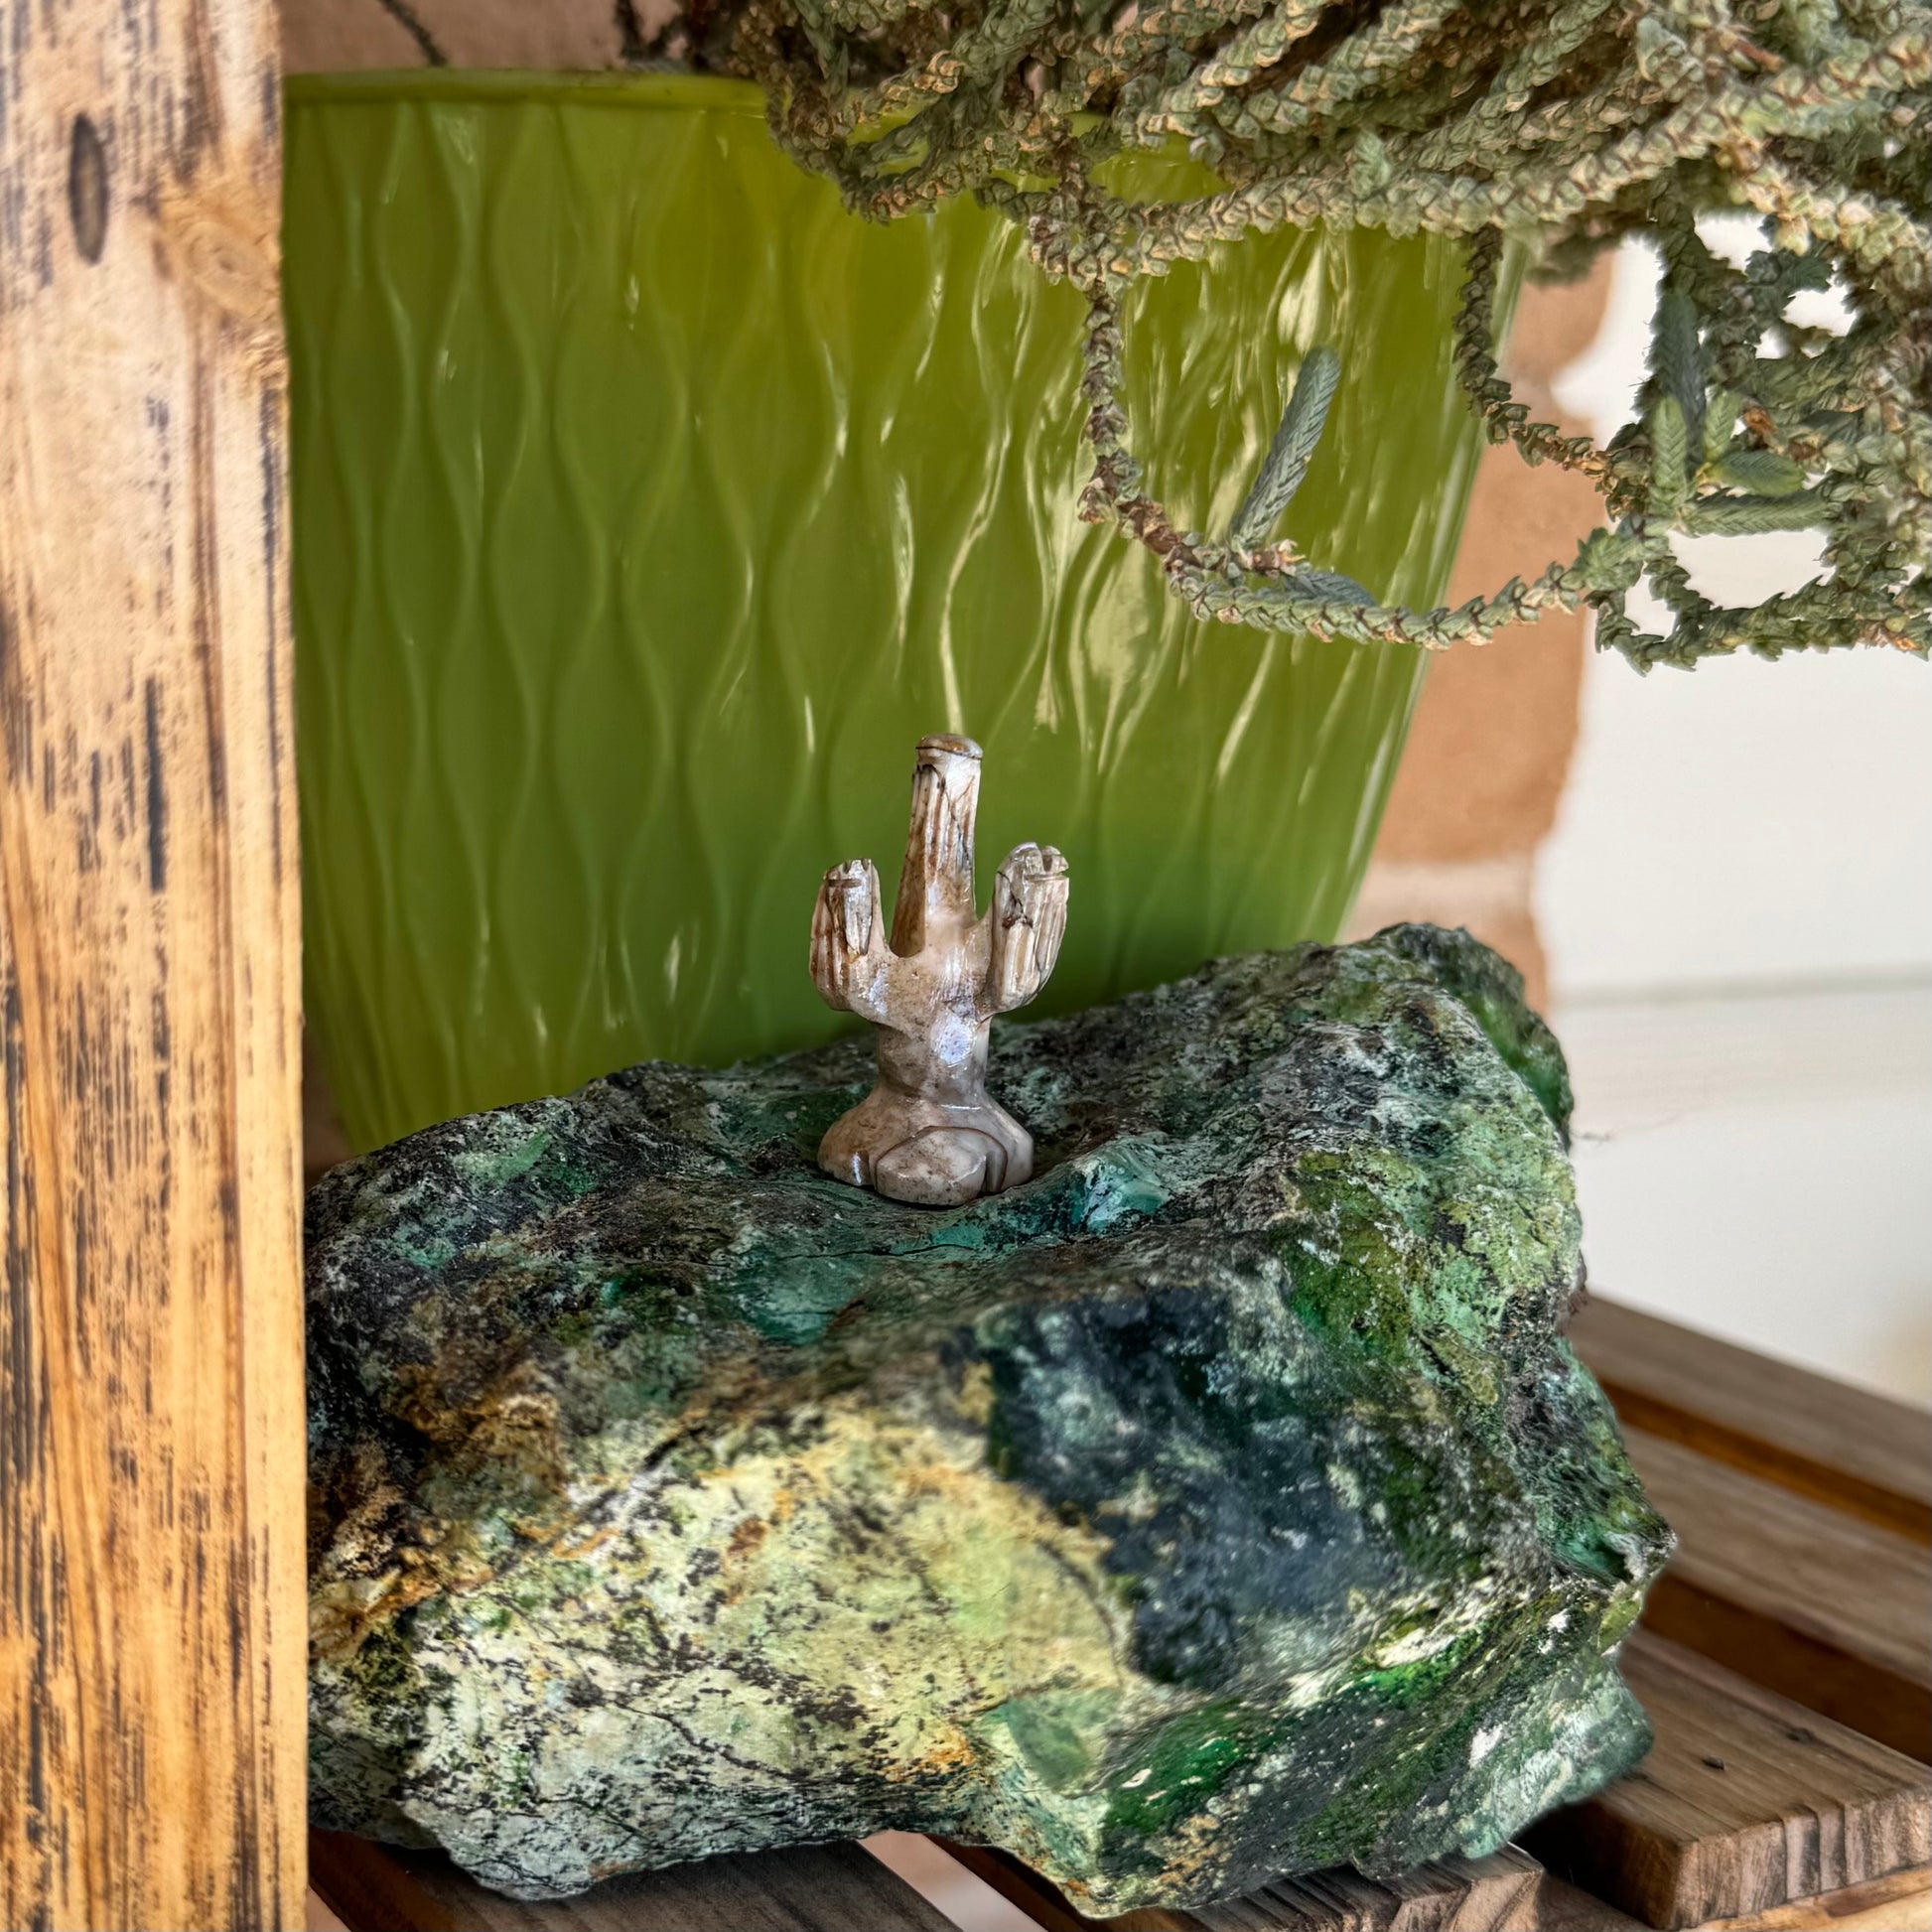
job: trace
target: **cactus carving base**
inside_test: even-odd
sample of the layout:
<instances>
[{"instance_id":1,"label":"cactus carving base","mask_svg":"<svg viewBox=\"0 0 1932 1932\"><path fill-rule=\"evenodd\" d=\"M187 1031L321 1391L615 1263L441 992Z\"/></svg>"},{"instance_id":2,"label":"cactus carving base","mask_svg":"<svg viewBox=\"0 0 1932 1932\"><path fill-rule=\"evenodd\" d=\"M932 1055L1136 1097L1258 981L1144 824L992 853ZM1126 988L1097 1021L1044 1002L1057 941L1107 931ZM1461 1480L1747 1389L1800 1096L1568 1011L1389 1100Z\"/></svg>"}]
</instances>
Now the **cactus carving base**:
<instances>
[{"instance_id":1,"label":"cactus carving base","mask_svg":"<svg viewBox=\"0 0 1932 1932\"><path fill-rule=\"evenodd\" d=\"M1033 1172L1033 1138L984 1088L992 1016L1030 1003L1051 974L1064 930L1069 875L1056 849L1023 843L1001 865L988 912L975 916L974 846L982 753L973 741L943 734L922 740L917 749L910 823L890 944L884 932L878 872L871 860L850 861L826 873L814 914L811 949L812 977L826 1003L872 1021L878 1030L878 1082L870 1094L829 1129L817 1153L821 1168L841 1179L910 1204L953 1206L1027 1182Z\"/></svg>"}]
</instances>

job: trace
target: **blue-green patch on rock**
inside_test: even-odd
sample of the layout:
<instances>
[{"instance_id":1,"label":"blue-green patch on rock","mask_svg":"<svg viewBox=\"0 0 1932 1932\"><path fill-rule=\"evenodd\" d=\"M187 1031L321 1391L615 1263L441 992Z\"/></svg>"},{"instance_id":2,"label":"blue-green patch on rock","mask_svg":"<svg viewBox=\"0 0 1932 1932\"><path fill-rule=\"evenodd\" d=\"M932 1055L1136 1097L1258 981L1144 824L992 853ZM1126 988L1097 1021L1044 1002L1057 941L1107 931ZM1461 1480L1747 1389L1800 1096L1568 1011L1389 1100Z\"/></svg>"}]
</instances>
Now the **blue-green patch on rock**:
<instances>
[{"instance_id":1,"label":"blue-green patch on rock","mask_svg":"<svg viewBox=\"0 0 1932 1932\"><path fill-rule=\"evenodd\" d=\"M1360 945L1227 959L1154 993L995 1036L993 1080L1039 1142L1038 1179L943 1213L855 1192L815 1169L814 1146L870 1078L865 1042L714 1073L649 1063L554 1099L449 1123L334 1173L309 1202L314 1802L319 1823L448 1850L486 1882L528 1898L572 1891L618 1869L897 1827L1004 1845L1097 1911L1201 1901L1343 1859L1382 1872L1453 1851L1480 1854L1635 1761L1647 1732L1610 1660L1670 1543L1625 1460L1607 1407L1561 1337L1581 1277L1562 1057L1507 967L1462 934L1402 926Z\"/></svg>"}]
</instances>

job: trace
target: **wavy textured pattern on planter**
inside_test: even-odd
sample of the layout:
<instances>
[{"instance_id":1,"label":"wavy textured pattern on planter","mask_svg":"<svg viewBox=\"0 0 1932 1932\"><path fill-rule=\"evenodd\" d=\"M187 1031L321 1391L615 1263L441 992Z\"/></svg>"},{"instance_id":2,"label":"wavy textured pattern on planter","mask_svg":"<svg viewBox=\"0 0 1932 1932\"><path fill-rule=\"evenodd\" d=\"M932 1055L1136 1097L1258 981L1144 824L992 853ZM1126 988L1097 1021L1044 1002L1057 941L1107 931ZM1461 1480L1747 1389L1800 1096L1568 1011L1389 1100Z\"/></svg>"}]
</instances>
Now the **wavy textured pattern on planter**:
<instances>
[{"instance_id":1,"label":"wavy textured pattern on planter","mask_svg":"<svg viewBox=\"0 0 1932 1932\"><path fill-rule=\"evenodd\" d=\"M1187 970L1205 955L1333 934L1357 885L1421 676L1421 657L1198 625L1164 592L1151 559L1073 514L1083 477L1077 295L1037 277L1011 225L969 205L884 228L857 220L770 145L752 91L722 81L439 74L301 79L289 87L286 232L309 995L349 1134L366 1147L441 1117L553 1090L648 1055L710 1063L828 1037L850 1024L820 1007L804 966L817 876L839 858L897 850L904 762L921 733L963 730L987 748L983 851L1037 836L1067 852L1074 884L1069 937L1044 1010L1066 1010ZM1384 596L1427 601L1444 585L1477 443L1449 361L1460 257L1441 240L1295 235L1258 240L1141 290L1130 313L1131 406L1156 486L1197 527L1218 527L1239 501L1306 346L1336 340L1348 373L1290 533ZM1190 170L1142 163L1135 192L1177 192Z\"/></svg>"}]
</instances>

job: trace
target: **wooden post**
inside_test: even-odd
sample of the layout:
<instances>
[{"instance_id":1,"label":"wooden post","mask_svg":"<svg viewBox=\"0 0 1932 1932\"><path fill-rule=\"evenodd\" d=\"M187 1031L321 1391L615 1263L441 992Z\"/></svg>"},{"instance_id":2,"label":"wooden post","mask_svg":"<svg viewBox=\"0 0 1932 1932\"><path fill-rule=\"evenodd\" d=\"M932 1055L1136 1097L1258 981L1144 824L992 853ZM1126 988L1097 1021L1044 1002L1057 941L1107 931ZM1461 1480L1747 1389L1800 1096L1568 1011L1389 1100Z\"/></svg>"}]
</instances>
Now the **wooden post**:
<instances>
[{"instance_id":1,"label":"wooden post","mask_svg":"<svg viewBox=\"0 0 1932 1932\"><path fill-rule=\"evenodd\" d=\"M305 1637L298 1159L299 948L284 479L284 378L278 313L278 65L270 0L62 0L8 8L0 61L0 1926L170 1928L298 1926L303 1908Z\"/></svg>"}]
</instances>

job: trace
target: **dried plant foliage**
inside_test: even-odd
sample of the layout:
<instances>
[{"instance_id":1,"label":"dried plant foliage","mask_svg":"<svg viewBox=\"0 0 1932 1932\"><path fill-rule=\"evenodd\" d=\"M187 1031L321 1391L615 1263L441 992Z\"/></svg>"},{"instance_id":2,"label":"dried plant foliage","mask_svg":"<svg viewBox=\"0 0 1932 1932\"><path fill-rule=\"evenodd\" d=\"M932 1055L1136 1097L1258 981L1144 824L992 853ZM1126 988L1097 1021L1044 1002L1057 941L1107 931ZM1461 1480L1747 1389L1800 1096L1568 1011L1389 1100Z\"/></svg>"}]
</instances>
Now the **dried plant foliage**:
<instances>
[{"instance_id":1,"label":"dried plant foliage","mask_svg":"<svg viewBox=\"0 0 1932 1932\"><path fill-rule=\"evenodd\" d=\"M967 193L1024 224L1039 268L1078 286L1091 309L1085 351L1094 471L1080 513L1114 523L1157 555L1171 587L1204 618L1332 637L1449 646L1557 610L1594 609L1598 639L1643 668L1724 653L1880 643L1924 654L1932 644L1925 564L1932 523L1928 390L1932 11L1890 0L702 0L675 23L675 52L766 86L775 136L801 164L832 179L855 211L889 220ZM1178 531L1131 451L1122 377L1122 298L1135 282L1256 231L1320 222L1464 236L1470 265L1455 344L1461 381L1491 440L1587 475L1604 498L1606 521L1570 560L1451 611L1394 608L1272 536L1315 446L1339 368L1327 350L1310 355L1260 475L1226 532ZM1497 371L1494 315L1506 241L1531 244L1542 274L1562 277L1632 232L1652 237L1664 274L1639 416L1603 448L1532 420ZM1825 567L1802 588L1735 610L1701 597L1672 544L1674 536L1771 530L1822 532ZM1095 170L1123 151L1174 152L1178 143L1216 173L1218 191L1174 204L1136 203L1107 193ZM1755 212L1763 245L1740 267L1707 245L1698 218L1731 208ZM1850 307L1846 333L1802 326L1787 313L1794 296L1830 285ZM1641 582L1669 609L1668 632L1643 632L1627 605Z\"/></svg>"}]
</instances>

